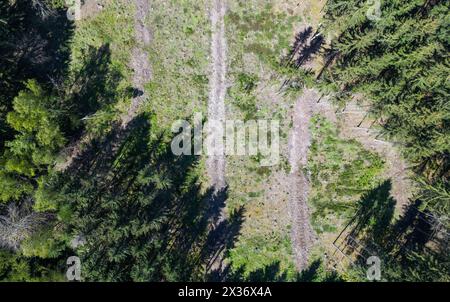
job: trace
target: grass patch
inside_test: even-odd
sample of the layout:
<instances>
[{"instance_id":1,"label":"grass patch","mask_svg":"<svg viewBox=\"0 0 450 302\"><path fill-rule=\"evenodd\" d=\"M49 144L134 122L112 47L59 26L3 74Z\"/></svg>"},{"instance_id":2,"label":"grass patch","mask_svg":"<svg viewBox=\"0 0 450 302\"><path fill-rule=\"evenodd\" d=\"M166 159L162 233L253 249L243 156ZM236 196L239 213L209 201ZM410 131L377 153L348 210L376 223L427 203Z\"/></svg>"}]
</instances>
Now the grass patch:
<instances>
[{"instance_id":1,"label":"grass patch","mask_svg":"<svg viewBox=\"0 0 450 302\"><path fill-rule=\"evenodd\" d=\"M310 150L308 169L310 173L312 188L309 201L313 209L312 222L317 233L335 233L343 221L354 214L356 207L356 202L362 194L376 187L380 182L383 169L383 161L378 155L366 150L356 140L346 140L339 138L338 130L335 126L320 115L316 115L312 120L312 130L313 140Z\"/></svg>"},{"instance_id":2,"label":"grass patch","mask_svg":"<svg viewBox=\"0 0 450 302\"><path fill-rule=\"evenodd\" d=\"M241 120L245 121L261 119L271 120L276 119L280 121L280 146L287 146L287 134L290 129L288 112L295 99L295 94L287 96L277 93L283 82L283 75L280 71L280 63L283 56L287 52L293 37L293 25L297 19L274 9L274 1L256 0L244 1L230 1L225 21L228 49L228 81L233 84L229 87L226 99L227 111L227 119ZM231 156L227 158L227 179L229 186L227 205L229 211L240 206L245 206L245 221L235 247L230 251L228 259L232 264L232 268L235 272L240 271L245 279L270 268L276 268L276 274L284 279L293 279L295 269L292 259L292 250L289 235L289 215L286 204L287 200L281 191L280 195L272 196L272 192L280 190L278 182L281 174L285 173L286 163L282 149L280 151L280 161L278 165L263 168L260 164L260 156L246 157Z\"/></svg>"},{"instance_id":3,"label":"grass patch","mask_svg":"<svg viewBox=\"0 0 450 302\"><path fill-rule=\"evenodd\" d=\"M169 1L157 0L152 2L152 12L149 17L149 26L153 34L153 38L149 48L149 52L152 69L152 80L146 87L150 97L148 110L156 112L159 124L169 127L176 119L190 117L195 111L206 112L208 92L208 87L210 32L210 25L206 9L208 1L194 1L190 0L178 1Z\"/></svg>"},{"instance_id":4,"label":"grass patch","mask_svg":"<svg viewBox=\"0 0 450 302\"><path fill-rule=\"evenodd\" d=\"M71 88L70 94L77 98L79 103L87 108L83 121L86 126L87 132L101 136L107 132L111 123L119 118L119 113L127 110L132 97L131 81L132 71L129 66L132 50L136 43L134 36L134 6L118 1L108 3L101 12L92 17L77 22L71 46L70 78Z\"/></svg>"}]
</instances>

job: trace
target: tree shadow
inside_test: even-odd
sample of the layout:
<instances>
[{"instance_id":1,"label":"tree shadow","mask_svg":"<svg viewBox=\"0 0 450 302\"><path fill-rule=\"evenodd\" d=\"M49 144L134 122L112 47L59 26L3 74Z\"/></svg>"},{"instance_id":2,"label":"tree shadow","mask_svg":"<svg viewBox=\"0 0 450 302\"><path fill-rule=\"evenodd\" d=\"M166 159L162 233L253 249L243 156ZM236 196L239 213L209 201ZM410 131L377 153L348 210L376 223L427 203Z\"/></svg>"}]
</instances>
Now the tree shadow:
<instances>
[{"instance_id":1,"label":"tree shadow","mask_svg":"<svg viewBox=\"0 0 450 302\"><path fill-rule=\"evenodd\" d=\"M440 237L434 238L435 233L439 232L438 223L430 211L420 211L419 209L422 203L420 199L414 202L405 206L404 213L391 228L391 234L388 241L389 243L388 250L395 258L404 260L407 253L407 251L419 251L424 252L429 242L436 239L437 241L435 242L438 247L446 244L448 242L439 242Z\"/></svg>"},{"instance_id":2,"label":"tree shadow","mask_svg":"<svg viewBox=\"0 0 450 302\"><path fill-rule=\"evenodd\" d=\"M64 100L63 106L67 113L61 123L66 136L70 137L70 143L63 152L68 156L75 149L81 146L80 141L82 138L84 129L83 124L97 114L111 114L113 120L114 116L118 114L110 105L120 99L127 99L131 98L138 93L135 88L129 87L122 89L117 88L124 77L122 73L111 63L111 52L109 44L105 44L98 48L90 47L84 52L82 66L79 71L73 73L67 88L69 97ZM108 135L108 141L111 141L111 136L116 135L120 128L117 122L115 124L107 120L100 120L97 124L104 128L111 127L112 129ZM95 146L91 146L91 151L95 149Z\"/></svg>"},{"instance_id":3,"label":"tree shadow","mask_svg":"<svg viewBox=\"0 0 450 302\"><path fill-rule=\"evenodd\" d=\"M63 78L67 73L70 56L70 49L69 45L73 35L74 27L73 22L67 19L66 12L64 9L54 10L52 14L45 18L40 16L29 0L17 0L10 4L3 4L1 13L6 19L11 28L1 32L3 40L1 46L1 62L7 61L9 68L7 68L15 73L11 78L16 83L1 83L1 88L6 85L13 90L8 91L12 97L22 88L18 87L20 83L28 79L33 78L37 80L42 84L47 84L51 85L50 78ZM7 92L2 89L2 94Z\"/></svg>"},{"instance_id":4,"label":"tree shadow","mask_svg":"<svg viewBox=\"0 0 450 302\"><path fill-rule=\"evenodd\" d=\"M362 198L359 202L359 216L356 221L357 225L352 231L352 234L357 236L361 232L369 233L374 241L381 243L381 240L385 234L393 218L396 201L391 197L390 193L392 186L391 179L385 181L377 187L366 194Z\"/></svg>"},{"instance_id":5,"label":"tree shadow","mask_svg":"<svg viewBox=\"0 0 450 302\"><path fill-rule=\"evenodd\" d=\"M61 9L55 10L45 18L40 15L29 0L19 0L15 1L3 1L0 5L0 18L3 22L0 26L0 65L2 69L0 76L0 148L5 141L12 139L14 133L5 122L5 114L12 110L12 103L15 96L26 87L24 83L30 79L36 79L46 90L52 90L55 82L62 81L67 75L70 56L70 43L73 35L74 27L73 22L67 19L65 10Z\"/></svg>"},{"instance_id":6,"label":"tree shadow","mask_svg":"<svg viewBox=\"0 0 450 302\"><path fill-rule=\"evenodd\" d=\"M318 282L316 281L325 282L343 282L344 280L339 275L336 271L328 271L324 272L320 270L323 265L322 261L319 258L310 264L308 268L303 271L299 273L296 279L297 282Z\"/></svg>"},{"instance_id":7,"label":"tree shadow","mask_svg":"<svg viewBox=\"0 0 450 302\"><path fill-rule=\"evenodd\" d=\"M306 64L311 62L314 56L315 55L320 52L324 43L324 37L317 30L313 32L313 27L309 26L300 31L295 37L295 40L288 55L283 59L281 64L293 71L295 75L298 75L300 71L304 71L305 75L310 73L312 68ZM303 82L301 73L300 77L289 75L289 78L285 79L279 90L282 91L284 87L288 87L295 83L293 86L297 88L302 85L296 82Z\"/></svg>"},{"instance_id":8,"label":"tree shadow","mask_svg":"<svg viewBox=\"0 0 450 302\"><path fill-rule=\"evenodd\" d=\"M287 273L281 270L279 261L273 263L262 268L257 269L249 273L248 276L244 276L245 266L242 266L235 270L231 272L231 267L227 267L227 275L220 281L237 282L282 282L287 281Z\"/></svg>"},{"instance_id":9,"label":"tree shadow","mask_svg":"<svg viewBox=\"0 0 450 302\"><path fill-rule=\"evenodd\" d=\"M322 76L326 70L328 70L334 62L335 62L339 55L339 51L338 51L332 47L329 48L324 50L323 56L324 62L323 66L322 67L316 77L316 79L321 79Z\"/></svg>"},{"instance_id":10,"label":"tree shadow","mask_svg":"<svg viewBox=\"0 0 450 302\"><path fill-rule=\"evenodd\" d=\"M403 215L392 225L383 250L385 265L392 269L388 273L389 278L394 280L429 281L446 280L447 276L450 271L449 262L449 233L446 227L428 210L424 211L420 210L422 202L419 199L405 206Z\"/></svg>"},{"instance_id":11,"label":"tree shadow","mask_svg":"<svg viewBox=\"0 0 450 302\"><path fill-rule=\"evenodd\" d=\"M322 35L318 34L311 39L310 43L303 48L299 53L298 57L295 63L295 67L298 68L302 67L305 63L312 59L312 56L318 53L320 50L324 41L324 39Z\"/></svg>"},{"instance_id":12,"label":"tree shadow","mask_svg":"<svg viewBox=\"0 0 450 302\"><path fill-rule=\"evenodd\" d=\"M109 44L104 44L99 48L89 47L83 55L84 60L82 69L73 77L75 78L71 86L73 94L71 101L74 110L79 118L84 117L95 112L104 106L110 104L116 100L119 93L117 87L123 76L120 71L113 67L111 63L111 52ZM130 97L137 93L131 88L125 91L126 95Z\"/></svg>"},{"instance_id":13,"label":"tree shadow","mask_svg":"<svg viewBox=\"0 0 450 302\"><path fill-rule=\"evenodd\" d=\"M289 66L293 67L297 69L303 66L307 62L312 59L312 57L320 51L324 43L324 39L322 35L317 31L313 33L313 29L310 25L300 32L295 36L295 40L293 44L289 53L284 60L285 62L285 66Z\"/></svg>"},{"instance_id":14,"label":"tree shadow","mask_svg":"<svg viewBox=\"0 0 450 302\"><path fill-rule=\"evenodd\" d=\"M376 188L363 195L358 204L358 210L356 214L350 221L347 226L335 241L335 245L344 253L348 255L355 254L357 262L365 262L367 258L381 254L381 246L385 246L386 242L386 236L389 232L389 228L394 215L395 205L396 201L390 196L390 191L392 186L390 180L386 180ZM346 229L350 230L347 233Z\"/></svg>"},{"instance_id":15,"label":"tree shadow","mask_svg":"<svg viewBox=\"0 0 450 302\"><path fill-rule=\"evenodd\" d=\"M371 256L378 256L384 265L386 278L390 280L415 280L423 277L411 275L411 271L427 271L426 265L448 269L448 232L434 217L429 211L420 211L421 201L417 200L405 206L402 217L394 220L393 217L395 202L389 195L391 184L389 180L363 196L358 212L348 225L350 231L343 236L342 240L338 237L335 242L341 251L351 258L355 254L355 265L366 267L366 260ZM427 275L422 279L434 278Z\"/></svg>"},{"instance_id":16,"label":"tree shadow","mask_svg":"<svg viewBox=\"0 0 450 302\"><path fill-rule=\"evenodd\" d=\"M296 34L294 43L293 44L289 53L285 59L285 66L289 66L293 62L295 57L300 51L304 46L307 41L311 36L313 32L313 28L309 25L308 27Z\"/></svg>"},{"instance_id":17,"label":"tree shadow","mask_svg":"<svg viewBox=\"0 0 450 302\"><path fill-rule=\"evenodd\" d=\"M133 119L125 128L117 123L106 137L92 141L68 169L61 176L59 181L63 204L70 203L72 212L71 225L73 234L82 234L86 239L86 245L79 250L86 272L86 280L123 281L203 281L206 273L227 249L231 248L243 222L243 209L236 210L226 219L221 218L222 212L227 194L226 189L215 193L212 188L204 192L198 174L199 157L193 156L174 156L164 134L154 134L150 122L151 114L141 114Z\"/></svg>"},{"instance_id":18,"label":"tree shadow","mask_svg":"<svg viewBox=\"0 0 450 302\"><path fill-rule=\"evenodd\" d=\"M238 282L340 282L344 280L334 271L328 271L324 268L322 260L317 259L310 263L308 267L294 276L289 276L288 273L280 268L280 262L278 261L249 273L248 276L244 276L245 267L243 266L233 271L229 267L227 274L224 279L219 281Z\"/></svg>"},{"instance_id":19,"label":"tree shadow","mask_svg":"<svg viewBox=\"0 0 450 302\"><path fill-rule=\"evenodd\" d=\"M206 269L205 280L210 281L225 281L229 273L231 267L228 263L224 263L225 258L230 250L234 247L242 225L245 211L244 207L240 207L232 212L227 219L221 221L209 232L204 249L204 255L203 257L206 261Z\"/></svg>"}]
</instances>

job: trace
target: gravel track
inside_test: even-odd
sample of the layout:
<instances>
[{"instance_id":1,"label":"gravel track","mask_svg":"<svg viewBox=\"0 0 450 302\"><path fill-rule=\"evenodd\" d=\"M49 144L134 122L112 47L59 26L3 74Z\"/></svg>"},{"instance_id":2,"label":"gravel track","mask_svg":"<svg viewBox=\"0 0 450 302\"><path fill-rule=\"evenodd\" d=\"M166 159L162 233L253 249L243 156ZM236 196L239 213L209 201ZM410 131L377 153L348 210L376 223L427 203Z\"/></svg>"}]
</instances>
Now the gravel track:
<instances>
[{"instance_id":1,"label":"gravel track","mask_svg":"<svg viewBox=\"0 0 450 302\"><path fill-rule=\"evenodd\" d=\"M289 186L289 203L292 223L291 234L291 238L294 255L294 259L297 269L300 271L306 268L308 263L308 257L310 250L314 243L315 237L310 221L310 211L307 202L310 186L308 179L304 172L307 162L307 157L311 140L311 136L309 128L310 120L314 110L314 106L319 97L316 91L311 89L305 89L302 96L298 99L294 107L293 118L292 117L293 125L289 137L289 163L291 167L290 173L288 178Z\"/></svg>"},{"instance_id":2,"label":"gravel track","mask_svg":"<svg viewBox=\"0 0 450 302\"><path fill-rule=\"evenodd\" d=\"M225 108L226 80L226 52L225 25L224 18L226 10L225 4L223 0L213 0L210 15L212 35L211 38L211 64L210 89L208 103L208 121L212 121L225 122ZM225 155L222 148L222 152L219 154L208 155L206 162L207 172L210 179L210 184L214 189L217 192L226 187L225 174ZM218 138L216 136L215 141L221 143L223 148L223 141L222 137Z\"/></svg>"}]
</instances>

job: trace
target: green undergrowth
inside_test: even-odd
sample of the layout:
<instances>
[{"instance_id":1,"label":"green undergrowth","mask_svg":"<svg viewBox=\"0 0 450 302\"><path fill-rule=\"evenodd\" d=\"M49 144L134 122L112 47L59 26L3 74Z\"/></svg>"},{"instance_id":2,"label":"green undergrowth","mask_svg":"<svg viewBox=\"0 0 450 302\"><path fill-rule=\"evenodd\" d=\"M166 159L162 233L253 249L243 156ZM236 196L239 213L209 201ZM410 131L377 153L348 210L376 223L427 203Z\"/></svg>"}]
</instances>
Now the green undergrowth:
<instances>
[{"instance_id":1,"label":"green undergrowth","mask_svg":"<svg viewBox=\"0 0 450 302\"><path fill-rule=\"evenodd\" d=\"M283 57L288 53L293 37L294 24L300 21L300 17L294 17L282 11L275 9L275 1L234 1L230 3L225 20L228 49L228 80L231 84L225 101L227 108L227 119L246 121L263 119L269 121L278 120L280 124L280 145L286 146L290 124L289 111L299 91L289 95L281 90L287 68L282 63ZM277 182L287 170L287 156L280 147L280 157L278 162L271 166L262 166L262 156L227 156L227 179L229 186L227 204L228 211L243 206L245 210L245 220L234 248L230 250L228 260L232 265L232 271L238 272L247 279L251 279L262 273L271 273L275 279L293 280L296 270L293 262L287 204L287 197ZM276 197L270 195L271 191L281 193ZM259 276L256 280L264 280L263 276Z\"/></svg>"},{"instance_id":2,"label":"green undergrowth","mask_svg":"<svg viewBox=\"0 0 450 302\"><path fill-rule=\"evenodd\" d=\"M112 123L119 118L120 112L126 112L131 101L132 95L132 71L129 65L133 48L136 44L134 33L134 19L135 7L122 1L111 1L96 15L76 22L74 34L71 45L70 84L69 93L79 98L81 102L86 102L91 108L82 119L88 132L100 136L106 134Z\"/></svg>"},{"instance_id":3,"label":"green undergrowth","mask_svg":"<svg viewBox=\"0 0 450 302\"><path fill-rule=\"evenodd\" d=\"M153 37L149 49L150 60L152 68L152 80L146 87L150 98L148 110L156 112L158 121L168 129L176 119L191 117L194 112L206 112L208 92L210 33L210 24L206 10L208 1L197 1L188 0L180 1L166 1L158 0L152 2L152 11L148 20L148 24L151 29Z\"/></svg>"},{"instance_id":4,"label":"green undergrowth","mask_svg":"<svg viewBox=\"0 0 450 302\"><path fill-rule=\"evenodd\" d=\"M340 230L342 223L352 216L357 208L357 201L361 195L376 187L382 179L383 161L378 155L364 149L361 144L353 140L340 139L337 127L321 116L317 114L312 120L311 125L313 140L310 150L308 169L309 170L312 189L309 200L312 211L312 221L314 229L318 234L325 233L334 233Z\"/></svg>"}]
</instances>

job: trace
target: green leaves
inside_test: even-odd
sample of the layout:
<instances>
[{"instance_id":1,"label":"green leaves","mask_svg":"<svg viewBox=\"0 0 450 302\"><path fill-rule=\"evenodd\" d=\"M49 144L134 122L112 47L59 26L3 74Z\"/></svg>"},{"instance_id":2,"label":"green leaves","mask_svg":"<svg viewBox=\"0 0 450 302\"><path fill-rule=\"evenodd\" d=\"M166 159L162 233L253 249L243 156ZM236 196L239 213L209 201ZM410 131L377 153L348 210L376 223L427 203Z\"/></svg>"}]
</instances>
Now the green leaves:
<instances>
[{"instance_id":1,"label":"green leaves","mask_svg":"<svg viewBox=\"0 0 450 302\"><path fill-rule=\"evenodd\" d=\"M0 170L0 202L6 202L10 200L17 200L25 194L30 194L33 190L33 185L27 181L22 179L16 175L9 173Z\"/></svg>"},{"instance_id":2,"label":"green leaves","mask_svg":"<svg viewBox=\"0 0 450 302\"><path fill-rule=\"evenodd\" d=\"M331 42L335 51L339 51L340 55L334 67L328 70L330 78L349 93L362 93L371 100L376 114L383 119L387 135L403 142L406 146L405 154L409 160L420 165L425 162L438 160L448 162L449 146L450 129L448 125L450 110L448 103L448 75L450 71L448 57L449 45L442 36L448 26L450 17L448 3L423 1L424 0L410 1L403 0L383 2L381 19L372 25L358 19L363 8L359 1L349 1L349 12L341 9L344 4L340 0L328 1L325 18L329 20L339 20L339 26L327 22L327 31L337 31L338 37Z\"/></svg>"},{"instance_id":3,"label":"green leaves","mask_svg":"<svg viewBox=\"0 0 450 302\"><path fill-rule=\"evenodd\" d=\"M331 41L332 51L339 53L336 64L330 64L327 81L342 95L362 94L372 103L371 113L382 121L383 132L388 138L400 142L407 160L416 166L416 171L420 176L420 191L416 203L422 202L421 209L439 217L447 217L449 212L448 174L450 154L450 111L448 75L450 73L448 33L450 14L448 1L407 0L382 1L381 10L381 17L378 21L369 23L359 19L365 1L351 0L329 0L325 7L326 30L338 36ZM414 237L406 232L407 226L415 228L414 219L403 222L397 220L397 224L404 223L403 228L393 240L393 246L398 245L399 252L388 256L390 263L386 263L386 279L408 281L429 281L448 280L448 255L440 253L438 246L434 246L429 250L440 257L435 257L424 250L419 250L410 257L406 257L404 242L397 236ZM367 235L376 237L376 230L370 230ZM365 182L364 177L360 177L356 182Z\"/></svg>"},{"instance_id":4,"label":"green leaves","mask_svg":"<svg viewBox=\"0 0 450 302\"><path fill-rule=\"evenodd\" d=\"M5 167L7 171L15 172L21 174L31 177L35 176L36 172L41 166L50 164L54 161L55 153L64 145L66 141L58 125L58 113L54 110L55 100L51 97L45 94L41 87L33 80L29 80L26 85L26 89L20 92L14 100L13 106L14 110L7 115L7 121L10 126L18 132L14 140L7 142L6 162Z\"/></svg>"},{"instance_id":5,"label":"green leaves","mask_svg":"<svg viewBox=\"0 0 450 302\"><path fill-rule=\"evenodd\" d=\"M383 169L383 162L379 156L366 150L357 142L353 140L347 140L339 138L336 127L320 116L315 116L312 122L313 142L311 148L310 161L308 167L311 172L311 177L313 189L309 198L314 209L313 218L314 226L319 233L326 232L330 227L334 231L335 225L329 222L340 218L354 211L355 203L362 194L372 189L380 182Z\"/></svg>"}]
</instances>

